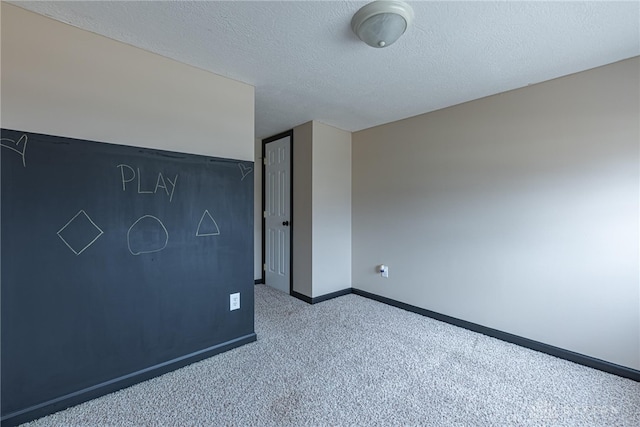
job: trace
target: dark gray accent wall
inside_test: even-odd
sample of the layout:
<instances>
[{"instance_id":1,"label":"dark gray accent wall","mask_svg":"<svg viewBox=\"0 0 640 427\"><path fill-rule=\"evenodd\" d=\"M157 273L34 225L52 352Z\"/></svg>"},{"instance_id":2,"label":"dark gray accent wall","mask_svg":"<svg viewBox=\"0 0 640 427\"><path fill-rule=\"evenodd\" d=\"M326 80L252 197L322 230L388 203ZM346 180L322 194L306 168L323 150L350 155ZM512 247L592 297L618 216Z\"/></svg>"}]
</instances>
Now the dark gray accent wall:
<instances>
[{"instance_id":1,"label":"dark gray accent wall","mask_svg":"<svg viewBox=\"0 0 640 427\"><path fill-rule=\"evenodd\" d=\"M1 153L1 240L2 260L1 283L2 419L85 393L94 398L96 387L111 391L109 382L130 383L138 372L145 380L149 371L165 372L167 367L255 339L253 292L253 189L252 162L130 147L3 129ZM230 310L230 294L240 293L240 308Z\"/></svg>"}]
</instances>

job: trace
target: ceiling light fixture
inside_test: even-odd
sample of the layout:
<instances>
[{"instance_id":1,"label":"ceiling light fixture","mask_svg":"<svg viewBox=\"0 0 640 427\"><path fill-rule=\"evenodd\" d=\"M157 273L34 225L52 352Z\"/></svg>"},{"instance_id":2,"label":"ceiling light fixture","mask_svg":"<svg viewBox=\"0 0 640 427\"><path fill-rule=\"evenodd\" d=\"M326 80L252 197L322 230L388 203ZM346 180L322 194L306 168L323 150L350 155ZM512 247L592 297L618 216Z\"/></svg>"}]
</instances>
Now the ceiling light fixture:
<instances>
[{"instance_id":1,"label":"ceiling light fixture","mask_svg":"<svg viewBox=\"0 0 640 427\"><path fill-rule=\"evenodd\" d=\"M414 15L412 8L406 3L402 1L387 1L379 0L368 4L358 10L351 20L351 26L354 33L363 41L370 46L378 48L388 47L392 44L405 32L412 22Z\"/></svg>"}]
</instances>

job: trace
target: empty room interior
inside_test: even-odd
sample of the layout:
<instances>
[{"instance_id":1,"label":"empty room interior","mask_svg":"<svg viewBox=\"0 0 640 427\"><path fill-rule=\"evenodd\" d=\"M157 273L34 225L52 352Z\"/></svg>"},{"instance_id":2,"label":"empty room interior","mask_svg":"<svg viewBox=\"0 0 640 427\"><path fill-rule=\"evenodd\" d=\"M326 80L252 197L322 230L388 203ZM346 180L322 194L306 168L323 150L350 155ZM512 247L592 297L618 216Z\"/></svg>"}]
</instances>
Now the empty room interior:
<instances>
[{"instance_id":1,"label":"empty room interior","mask_svg":"<svg viewBox=\"0 0 640 427\"><path fill-rule=\"evenodd\" d=\"M282 426L313 425L640 425L640 2L237 1L165 2L110 1L42 2L1 1L1 59L1 426L230 425Z\"/></svg>"}]
</instances>

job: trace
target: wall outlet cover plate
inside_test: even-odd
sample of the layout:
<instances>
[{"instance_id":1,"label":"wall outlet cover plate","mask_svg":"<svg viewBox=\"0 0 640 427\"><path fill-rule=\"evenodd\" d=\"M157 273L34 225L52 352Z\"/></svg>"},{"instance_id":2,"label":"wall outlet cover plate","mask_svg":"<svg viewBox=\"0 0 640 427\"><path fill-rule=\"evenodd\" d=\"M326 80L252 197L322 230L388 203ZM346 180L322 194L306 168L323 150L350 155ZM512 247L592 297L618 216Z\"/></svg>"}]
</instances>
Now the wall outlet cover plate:
<instances>
[{"instance_id":1,"label":"wall outlet cover plate","mask_svg":"<svg viewBox=\"0 0 640 427\"><path fill-rule=\"evenodd\" d=\"M230 311L236 310L240 308L240 293L233 293L235 294L230 294Z\"/></svg>"}]
</instances>

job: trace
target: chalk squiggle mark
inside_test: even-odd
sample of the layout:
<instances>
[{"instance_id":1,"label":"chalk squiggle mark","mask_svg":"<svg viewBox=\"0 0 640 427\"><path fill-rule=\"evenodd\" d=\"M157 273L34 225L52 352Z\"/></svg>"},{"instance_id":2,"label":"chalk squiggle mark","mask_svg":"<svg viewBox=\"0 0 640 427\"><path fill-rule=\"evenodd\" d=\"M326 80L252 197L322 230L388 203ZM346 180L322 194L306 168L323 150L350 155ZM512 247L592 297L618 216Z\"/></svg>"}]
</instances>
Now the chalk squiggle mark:
<instances>
[{"instance_id":1,"label":"chalk squiggle mark","mask_svg":"<svg viewBox=\"0 0 640 427\"><path fill-rule=\"evenodd\" d=\"M244 164L240 163L238 163L238 166L241 172L242 176L241 181L243 181L246 176L250 174L253 170L253 168L252 166L248 166Z\"/></svg>"},{"instance_id":2,"label":"chalk squiggle mark","mask_svg":"<svg viewBox=\"0 0 640 427\"><path fill-rule=\"evenodd\" d=\"M25 156L28 138L26 134L23 134L17 142L12 139L8 138L0 138L0 146L7 148L19 154L22 158L23 167L27 168L26 167L26 161Z\"/></svg>"}]
</instances>

